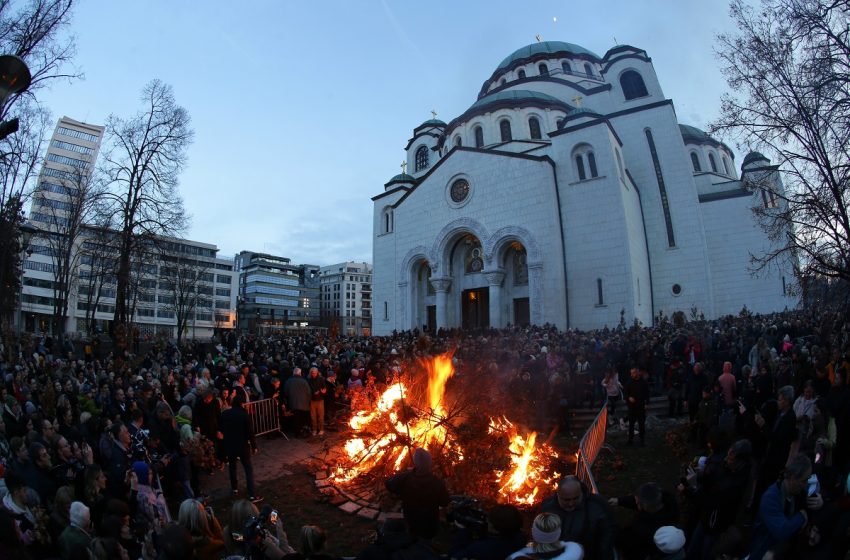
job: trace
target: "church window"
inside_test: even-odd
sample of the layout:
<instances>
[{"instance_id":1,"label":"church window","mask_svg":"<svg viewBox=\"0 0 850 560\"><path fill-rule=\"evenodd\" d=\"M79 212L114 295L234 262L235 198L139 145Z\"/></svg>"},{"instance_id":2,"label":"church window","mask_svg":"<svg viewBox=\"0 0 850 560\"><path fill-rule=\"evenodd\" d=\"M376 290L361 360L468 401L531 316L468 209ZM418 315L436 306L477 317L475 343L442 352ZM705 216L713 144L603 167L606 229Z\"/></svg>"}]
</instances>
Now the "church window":
<instances>
[{"instance_id":1,"label":"church window","mask_svg":"<svg viewBox=\"0 0 850 560\"><path fill-rule=\"evenodd\" d=\"M709 153L709 161L711 169L712 172L717 173L717 169L716 160L713 153Z\"/></svg>"},{"instance_id":2,"label":"church window","mask_svg":"<svg viewBox=\"0 0 850 560\"><path fill-rule=\"evenodd\" d=\"M501 142L508 142L512 140L512 137L510 121L506 119L502 119L499 123Z\"/></svg>"},{"instance_id":3,"label":"church window","mask_svg":"<svg viewBox=\"0 0 850 560\"><path fill-rule=\"evenodd\" d=\"M518 77L519 79L523 79L526 78L526 72L522 69L521 68L518 72Z\"/></svg>"},{"instance_id":4,"label":"church window","mask_svg":"<svg viewBox=\"0 0 850 560\"><path fill-rule=\"evenodd\" d=\"M428 160L428 148L425 146L420 146L417 150L415 156L415 171L419 171L423 170L427 168L429 163Z\"/></svg>"},{"instance_id":5,"label":"church window","mask_svg":"<svg viewBox=\"0 0 850 560\"><path fill-rule=\"evenodd\" d=\"M389 320L388 302L386 301L384 301L384 321Z\"/></svg>"},{"instance_id":6,"label":"church window","mask_svg":"<svg viewBox=\"0 0 850 560\"><path fill-rule=\"evenodd\" d=\"M463 178L455 180L450 189L450 197L454 203L461 203L468 197L470 190L469 183Z\"/></svg>"},{"instance_id":7,"label":"church window","mask_svg":"<svg viewBox=\"0 0 850 560\"><path fill-rule=\"evenodd\" d=\"M393 213L392 209L388 207L384 209L382 219L382 227L383 233L391 233L393 230Z\"/></svg>"},{"instance_id":8,"label":"church window","mask_svg":"<svg viewBox=\"0 0 850 560\"><path fill-rule=\"evenodd\" d=\"M695 173L697 173L701 172L701 168L698 156L696 152L691 152L690 155L693 167Z\"/></svg>"},{"instance_id":9,"label":"church window","mask_svg":"<svg viewBox=\"0 0 850 560\"><path fill-rule=\"evenodd\" d=\"M581 154L575 156L575 159L579 177L579 180L586 180L586 174L583 161L583 158Z\"/></svg>"},{"instance_id":10,"label":"church window","mask_svg":"<svg viewBox=\"0 0 850 560\"><path fill-rule=\"evenodd\" d=\"M564 119L562 118L560 118L556 120L556 128L560 129L564 121Z\"/></svg>"},{"instance_id":11,"label":"church window","mask_svg":"<svg viewBox=\"0 0 850 560\"><path fill-rule=\"evenodd\" d=\"M514 243L512 249L513 283L514 286L528 285L528 278L527 255L524 247L518 243Z\"/></svg>"},{"instance_id":12,"label":"church window","mask_svg":"<svg viewBox=\"0 0 850 560\"><path fill-rule=\"evenodd\" d=\"M539 120L535 117L530 117L528 122L529 126L530 134L531 139L542 139Z\"/></svg>"},{"instance_id":13,"label":"church window","mask_svg":"<svg viewBox=\"0 0 850 560\"><path fill-rule=\"evenodd\" d=\"M589 63L585 63L584 66L585 72L588 77L594 77L591 65Z\"/></svg>"},{"instance_id":14,"label":"church window","mask_svg":"<svg viewBox=\"0 0 850 560\"><path fill-rule=\"evenodd\" d=\"M603 292L603 284L601 278L596 278L597 292L597 306L601 306L604 305Z\"/></svg>"},{"instance_id":15,"label":"church window","mask_svg":"<svg viewBox=\"0 0 850 560\"><path fill-rule=\"evenodd\" d=\"M571 68L569 62L565 61L564 60L561 64L563 74L567 74L571 73Z\"/></svg>"},{"instance_id":16,"label":"church window","mask_svg":"<svg viewBox=\"0 0 850 560\"><path fill-rule=\"evenodd\" d=\"M462 139L459 135L454 138L454 145L459 147L462 146Z\"/></svg>"},{"instance_id":17,"label":"church window","mask_svg":"<svg viewBox=\"0 0 850 560\"><path fill-rule=\"evenodd\" d=\"M506 79L504 78L503 77L500 81L500 86L502 86L506 85Z\"/></svg>"},{"instance_id":18,"label":"church window","mask_svg":"<svg viewBox=\"0 0 850 560\"><path fill-rule=\"evenodd\" d=\"M633 70L628 70L621 75L620 80L620 84L624 94L625 99L629 100L641 97L647 96L648 92L643 79L639 73Z\"/></svg>"},{"instance_id":19,"label":"church window","mask_svg":"<svg viewBox=\"0 0 850 560\"><path fill-rule=\"evenodd\" d=\"M682 288L680 284L676 283L675 285L674 283L671 289L673 295L675 296L679 296L682 292Z\"/></svg>"},{"instance_id":20,"label":"church window","mask_svg":"<svg viewBox=\"0 0 850 560\"><path fill-rule=\"evenodd\" d=\"M663 212L668 240L668 247L676 247L668 196L667 198L666 186L659 158L653 136L650 129L645 129L645 134L653 163Z\"/></svg>"},{"instance_id":21,"label":"church window","mask_svg":"<svg viewBox=\"0 0 850 560\"><path fill-rule=\"evenodd\" d=\"M548 76L549 72L548 68L546 64L541 63L538 67L539 73L542 76Z\"/></svg>"},{"instance_id":22,"label":"church window","mask_svg":"<svg viewBox=\"0 0 850 560\"><path fill-rule=\"evenodd\" d=\"M598 177L598 175L596 163L595 156L593 152L588 152L587 154L589 170L590 170L590 174L592 178Z\"/></svg>"},{"instance_id":23,"label":"church window","mask_svg":"<svg viewBox=\"0 0 850 560\"><path fill-rule=\"evenodd\" d=\"M722 159L723 165L727 176L731 176L730 167L728 160L726 156L723 156Z\"/></svg>"},{"instance_id":24,"label":"church window","mask_svg":"<svg viewBox=\"0 0 850 560\"><path fill-rule=\"evenodd\" d=\"M480 126L476 126L474 130L475 146L476 148L480 148L484 146L483 134L483 130Z\"/></svg>"}]
</instances>

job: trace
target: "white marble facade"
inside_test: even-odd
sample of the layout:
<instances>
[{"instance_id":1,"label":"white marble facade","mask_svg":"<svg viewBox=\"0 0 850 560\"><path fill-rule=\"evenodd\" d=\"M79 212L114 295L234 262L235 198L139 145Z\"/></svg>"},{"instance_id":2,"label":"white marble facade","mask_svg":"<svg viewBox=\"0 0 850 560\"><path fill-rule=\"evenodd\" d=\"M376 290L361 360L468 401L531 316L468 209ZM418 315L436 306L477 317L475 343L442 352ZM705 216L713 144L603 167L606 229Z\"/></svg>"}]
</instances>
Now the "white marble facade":
<instances>
[{"instance_id":1,"label":"white marble facade","mask_svg":"<svg viewBox=\"0 0 850 560\"><path fill-rule=\"evenodd\" d=\"M616 46L601 57L575 44L551 41L524 46L505 59L484 83L474 104L448 123L433 118L416 127L406 146L408 172L393 177L374 200L373 330L376 335L415 328L502 326L526 322L584 329L616 326L621 319L649 324L660 314L695 310L709 318L739 312L744 305L754 312L772 312L797 305L791 289L793 275L787 263L753 275L749 257L770 247L768 239L753 221L751 206L771 203L760 190L748 187L747 177L768 177L776 188L782 188L778 172L760 153L746 156L739 178L731 149L698 129L678 124L672 100L665 99L647 52L630 46Z\"/></svg>"}]
</instances>

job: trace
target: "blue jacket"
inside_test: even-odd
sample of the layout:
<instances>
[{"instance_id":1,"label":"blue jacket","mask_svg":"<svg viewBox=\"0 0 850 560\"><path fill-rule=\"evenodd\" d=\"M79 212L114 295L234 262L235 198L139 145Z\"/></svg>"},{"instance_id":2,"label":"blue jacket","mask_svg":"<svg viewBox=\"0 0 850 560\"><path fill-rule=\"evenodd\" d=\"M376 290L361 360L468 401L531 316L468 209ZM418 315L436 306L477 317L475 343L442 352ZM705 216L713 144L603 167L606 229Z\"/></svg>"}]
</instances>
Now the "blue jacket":
<instances>
[{"instance_id":1,"label":"blue jacket","mask_svg":"<svg viewBox=\"0 0 850 560\"><path fill-rule=\"evenodd\" d=\"M785 496L782 490L782 481L770 486L764 493L761 500L758 515L752 537L750 560L761 560L766 552L788 542L798 530L804 526L805 518L798 509L795 501L790 516L786 516L785 505Z\"/></svg>"}]
</instances>

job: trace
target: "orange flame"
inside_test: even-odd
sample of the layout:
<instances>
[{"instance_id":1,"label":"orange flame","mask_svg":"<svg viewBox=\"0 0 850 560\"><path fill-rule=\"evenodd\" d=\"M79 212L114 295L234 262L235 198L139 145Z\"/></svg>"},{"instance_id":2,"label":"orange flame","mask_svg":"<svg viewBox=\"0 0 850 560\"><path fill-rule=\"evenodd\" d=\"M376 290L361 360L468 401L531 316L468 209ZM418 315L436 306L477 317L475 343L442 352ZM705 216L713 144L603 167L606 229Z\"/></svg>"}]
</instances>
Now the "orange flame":
<instances>
[{"instance_id":1,"label":"orange flame","mask_svg":"<svg viewBox=\"0 0 850 560\"><path fill-rule=\"evenodd\" d=\"M533 505L540 490L554 487L555 483L560 477L559 473L549 471L548 457L557 457L557 452L547 444L542 444L538 450L536 444L537 433L533 432L526 438L519 434L513 423L504 418L490 420L490 432L502 432L508 436L511 467L503 471L496 470L496 481L499 486L499 494L512 502L524 505Z\"/></svg>"}]
</instances>

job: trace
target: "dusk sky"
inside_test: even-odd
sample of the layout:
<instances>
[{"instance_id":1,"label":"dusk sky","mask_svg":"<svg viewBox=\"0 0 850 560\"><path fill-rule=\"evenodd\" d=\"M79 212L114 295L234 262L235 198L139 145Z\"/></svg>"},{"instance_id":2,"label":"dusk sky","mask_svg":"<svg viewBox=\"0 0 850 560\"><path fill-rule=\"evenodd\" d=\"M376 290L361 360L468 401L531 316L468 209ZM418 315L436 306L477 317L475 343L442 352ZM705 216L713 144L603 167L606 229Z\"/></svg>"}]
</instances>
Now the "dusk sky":
<instances>
[{"instance_id":1,"label":"dusk sky","mask_svg":"<svg viewBox=\"0 0 850 560\"><path fill-rule=\"evenodd\" d=\"M400 171L404 148L415 127L436 113L446 123L472 105L482 84L504 58L521 46L535 42L535 36L578 44L601 56L618 42L644 49L651 57L665 95L673 101L680 122L703 128L717 115L720 95L726 88L713 51L716 33L729 30L728 2L696 0L527 1L434 1L366 0L303 2L277 0L205 1L146 0L142 1L81 0L70 23L79 47L75 62L86 78L72 83L58 82L39 96L56 118L66 116L93 124L104 124L109 113L129 117L139 109L142 86L156 77L173 86L177 101L189 111L196 136L179 187L192 222L185 238L216 244L224 257L246 249L291 257L293 262L323 265L348 260L372 262L372 196L383 192L383 184Z\"/></svg>"}]
</instances>

